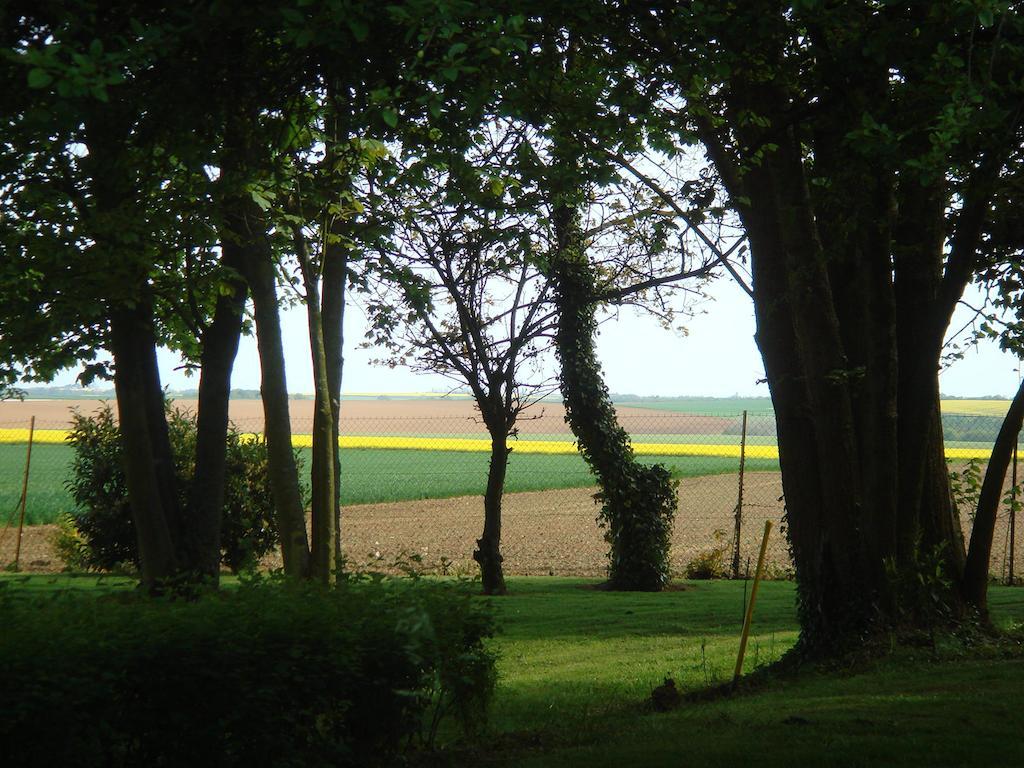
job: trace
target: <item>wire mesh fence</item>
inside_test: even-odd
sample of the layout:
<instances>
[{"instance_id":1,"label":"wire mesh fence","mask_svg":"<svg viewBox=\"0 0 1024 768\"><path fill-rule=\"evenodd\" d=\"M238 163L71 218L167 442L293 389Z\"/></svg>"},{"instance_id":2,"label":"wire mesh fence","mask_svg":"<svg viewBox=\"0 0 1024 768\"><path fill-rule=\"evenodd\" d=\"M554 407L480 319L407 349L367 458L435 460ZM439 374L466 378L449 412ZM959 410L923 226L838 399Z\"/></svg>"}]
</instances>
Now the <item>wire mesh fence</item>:
<instances>
[{"instance_id":1,"label":"wire mesh fence","mask_svg":"<svg viewBox=\"0 0 1024 768\"><path fill-rule=\"evenodd\" d=\"M471 555L483 525L483 496L491 443L470 402L385 400L343 403L341 450L342 541L346 559L355 568L384 568L412 554L428 569L448 573L474 573ZM619 406L619 416L641 461L664 463L678 480L679 506L672 541L672 567L679 574L743 575L756 557L766 519L781 527L768 544L769 575L784 576L792 569L785 537L785 509L773 414L732 411L695 413L628 406ZM602 576L605 572L607 547L597 524L594 479L577 451L560 403L541 403L525 413L511 447L503 510L502 547L506 574ZM47 541L60 514L74 508L67 486L74 453L66 442L70 414L65 404L42 408L26 401L14 415L8 403L0 406L0 564L13 561L18 521L23 511L28 533L23 540L22 567L47 570L61 567ZM999 417L944 415L947 454L954 472L982 472L1000 423ZM1024 550L1011 522L1013 505L1008 495L999 512L992 563L993 576L1005 581ZM292 406L293 441L308 470L312 404L296 400ZM233 404L232 420L238 429L258 436L263 427L258 400ZM38 410L27 487L25 481L30 409ZM965 534L970 532L969 499L961 498ZM957 494L970 496L970 483L958 483Z\"/></svg>"}]
</instances>

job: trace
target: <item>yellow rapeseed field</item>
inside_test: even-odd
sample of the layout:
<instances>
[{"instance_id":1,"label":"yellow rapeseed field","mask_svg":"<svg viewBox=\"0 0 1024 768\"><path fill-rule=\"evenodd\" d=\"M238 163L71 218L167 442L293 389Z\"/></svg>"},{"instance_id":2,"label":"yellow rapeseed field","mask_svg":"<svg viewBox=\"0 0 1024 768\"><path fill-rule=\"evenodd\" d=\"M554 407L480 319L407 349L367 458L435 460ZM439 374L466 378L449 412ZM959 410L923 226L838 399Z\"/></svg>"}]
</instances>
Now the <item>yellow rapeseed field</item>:
<instances>
[{"instance_id":1,"label":"yellow rapeseed field","mask_svg":"<svg viewBox=\"0 0 1024 768\"><path fill-rule=\"evenodd\" d=\"M430 451L486 452L490 450L489 439L392 436L344 436L340 438L340 447L352 449L400 449ZM641 442L632 444L637 455L676 456L699 456L739 458L741 446L734 444L661 443ZM511 443L515 452L522 454L575 454L577 449L574 442L567 440L548 441L538 440L515 440ZM41 429L34 432L34 442L41 444L64 444L68 434L67 430ZM988 459L990 449L966 448L946 448L947 458L964 459ZM778 447L773 445L747 445L746 458L778 459ZM0 443L13 444L28 443L29 429L0 429ZM307 448L312 446L311 435L295 434L292 439L294 447ZM248 434L247 439L259 439L257 434Z\"/></svg>"},{"instance_id":2,"label":"yellow rapeseed field","mask_svg":"<svg viewBox=\"0 0 1024 768\"><path fill-rule=\"evenodd\" d=\"M1009 407L1010 401L1006 400L943 400L941 404L942 412L948 414L955 414L1004 417Z\"/></svg>"}]
</instances>

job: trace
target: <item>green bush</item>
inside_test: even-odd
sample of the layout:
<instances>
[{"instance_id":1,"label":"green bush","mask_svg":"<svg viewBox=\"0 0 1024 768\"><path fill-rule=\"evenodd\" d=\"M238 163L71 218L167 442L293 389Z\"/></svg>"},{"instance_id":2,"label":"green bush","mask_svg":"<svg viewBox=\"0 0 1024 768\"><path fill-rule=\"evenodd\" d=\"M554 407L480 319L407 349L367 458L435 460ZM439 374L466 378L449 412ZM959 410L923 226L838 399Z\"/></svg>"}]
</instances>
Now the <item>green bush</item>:
<instances>
[{"instance_id":1,"label":"green bush","mask_svg":"<svg viewBox=\"0 0 1024 768\"><path fill-rule=\"evenodd\" d=\"M114 765L322 766L387 764L408 745L429 745L438 725L447 715L466 729L482 723L495 682L494 659L483 643L493 629L489 612L460 585L397 579L342 583L333 589L260 580L190 602L150 599L128 594L100 598L78 591L47 599L0 593L0 688L6 693L0 731L5 765Z\"/></svg>"},{"instance_id":2,"label":"green bush","mask_svg":"<svg viewBox=\"0 0 1024 768\"><path fill-rule=\"evenodd\" d=\"M75 411L68 440L75 453L68 488L77 507L61 524L55 543L57 550L67 556L69 567L90 570L117 570L138 568L137 546L123 466L122 448L117 423L108 405L89 417ZM221 539L223 563L235 572L252 564L275 547L278 540L269 481L266 446L262 441L244 440L235 427L230 425L227 436L226 476ZM175 461L179 504L188 504L195 467L194 461L197 431L194 415L181 410L168 408L168 424L171 446Z\"/></svg>"},{"instance_id":3,"label":"green bush","mask_svg":"<svg viewBox=\"0 0 1024 768\"><path fill-rule=\"evenodd\" d=\"M685 565L684 574L686 579L694 580L715 579L727 578L730 574L727 562L727 552L730 546L726 541L725 532L717 529L714 533L715 546L710 549L701 551Z\"/></svg>"}]
</instances>

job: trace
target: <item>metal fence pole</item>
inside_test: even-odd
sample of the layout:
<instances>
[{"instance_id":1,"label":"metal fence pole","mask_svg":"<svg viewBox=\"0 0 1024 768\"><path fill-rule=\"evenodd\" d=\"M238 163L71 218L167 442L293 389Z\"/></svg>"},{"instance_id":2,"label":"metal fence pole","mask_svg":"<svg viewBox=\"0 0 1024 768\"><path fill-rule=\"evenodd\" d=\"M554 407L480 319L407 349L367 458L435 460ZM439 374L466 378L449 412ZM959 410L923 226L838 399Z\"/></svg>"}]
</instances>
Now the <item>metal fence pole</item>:
<instances>
[{"instance_id":1,"label":"metal fence pole","mask_svg":"<svg viewBox=\"0 0 1024 768\"><path fill-rule=\"evenodd\" d=\"M20 502L21 506L16 544L14 564L14 569L16 572L19 568L22 539L27 502L27 495L34 433L35 417L32 416L30 422L30 430L27 451L21 498Z\"/></svg>"},{"instance_id":2,"label":"metal fence pole","mask_svg":"<svg viewBox=\"0 0 1024 768\"><path fill-rule=\"evenodd\" d=\"M740 560L742 516L744 484L745 456L745 446L746 440L748 411L744 410L742 414L742 422L738 487L738 495L735 513L734 552L732 566L732 575L734 579L739 578Z\"/></svg>"}]
</instances>

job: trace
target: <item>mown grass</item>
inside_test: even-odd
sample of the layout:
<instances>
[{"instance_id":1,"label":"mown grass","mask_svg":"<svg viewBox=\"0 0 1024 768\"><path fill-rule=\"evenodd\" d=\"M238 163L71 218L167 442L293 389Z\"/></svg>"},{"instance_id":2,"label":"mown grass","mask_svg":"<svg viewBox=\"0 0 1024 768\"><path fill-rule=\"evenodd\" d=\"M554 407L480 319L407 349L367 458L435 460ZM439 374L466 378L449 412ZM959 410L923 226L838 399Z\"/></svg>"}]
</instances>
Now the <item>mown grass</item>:
<instances>
[{"instance_id":1,"label":"mown grass","mask_svg":"<svg viewBox=\"0 0 1024 768\"><path fill-rule=\"evenodd\" d=\"M510 578L511 595L492 601L501 632L491 641L499 656L499 682L488 729L477 742L450 744L447 749L451 765L637 767L695 765L976 766L1024 764L1024 713L1019 696L1024 687L1024 657L1010 643L967 650L960 646L906 649L874 663L771 680L763 687L735 698L686 704L671 713L655 713L647 704L652 689L670 675L683 690L699 689L729 679L735 659L744 593L743 582L691 582L686 590L658 594L612 593L596 590L592 580L551 578ZM798 636L792 583L765 582L759 596L745 670L772 662L792 646ZM131 582L115 578L2 575L0 581L27 599L40 599L57 590L86 590L99 594L131 588ZM1024 621L1024 589L992 587L989 597L996 625L1019 628Z\"/></svg>"},{"instance_id":2,"label":"mown grass","mask_svg":"<svg viewBox=\"0 0 1024 768\"><path fill-rule=\"evenodd\" d=\"M730 679L738 641L744 585L738 582L701 582L688 591L649 595L594 592L583 580L513 579L511 596L495 601L503 631L496 641L500 654L500 680L492 721L493 765L522 766L825 765L1020 765L1024 759L1024 745L1018 735L1024 722L1019 693L1024 687L1024 658L988 658L966 654L936 663L927 648L903 653L869 668L825 674L811 672L793 680L780 680L755 693L710 703L688 704L669 714L655 713L646 704L652 689L670 675L682 689L694 689ZM778 659L797 639L793 584L767 581L759 596L746 669ZM1024 589L992 588L991 599L995 622L1004 627L1024 623Z\"/></svg>"},{"instance_id":3,"label":"mown grass","mask_svg":"<svg viewBox=\"0 0 1024 768\"><path fill-rule=\"evenodd\" d=\"M489 453L386 449L349 449L342 451L342 502L347 505L484 494ZM63 485L69 476L73 453L71 447L59 445L34 446L26 519L27 524L53 523L61 512L73 509L73 501ZM510 458L506 490L510 493L591 486L595 482L579 455L516 454L514 450ZM0 526L15 508L20 497L24 458L24 446L0 445ZM664 462L677 478L737 472L737 459L725 457L643 456L645 463ZM777 460L747 460L749 470L777 470ZM300 448L306 470L310 465L310 450Z\"/></svg>"}]
</instances>

